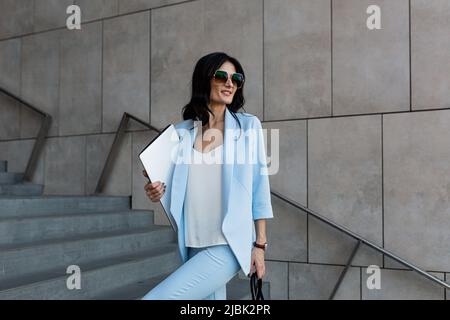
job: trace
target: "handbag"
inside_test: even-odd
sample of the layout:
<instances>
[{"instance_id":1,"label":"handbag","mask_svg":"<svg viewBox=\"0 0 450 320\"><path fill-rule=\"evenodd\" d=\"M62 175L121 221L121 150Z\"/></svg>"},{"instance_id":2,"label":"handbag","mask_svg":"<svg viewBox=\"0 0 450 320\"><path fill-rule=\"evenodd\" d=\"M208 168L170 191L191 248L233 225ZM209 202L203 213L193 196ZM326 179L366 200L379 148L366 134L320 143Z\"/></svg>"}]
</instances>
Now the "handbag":
<instances>
[{"instance_id":1,"label":"handbag","mask_svg":"<svg viewBox=\"0 0 450 320\"><path fill-rule=\"evenodd\" d=\"M262 279L258 279L257 274L255 271L251 276L250 279L250 287L252 298L252 300L264 300L264 297L262 291Z\"/></svg>"}]
</instances>

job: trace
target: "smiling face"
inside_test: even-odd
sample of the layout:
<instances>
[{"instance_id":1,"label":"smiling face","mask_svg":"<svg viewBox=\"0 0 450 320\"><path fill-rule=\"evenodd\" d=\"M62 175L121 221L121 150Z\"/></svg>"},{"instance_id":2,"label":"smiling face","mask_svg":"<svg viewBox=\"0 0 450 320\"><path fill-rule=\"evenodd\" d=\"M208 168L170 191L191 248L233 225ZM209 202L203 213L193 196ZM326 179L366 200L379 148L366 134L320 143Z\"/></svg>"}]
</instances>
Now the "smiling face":
<instances>
[{"instance_id":1,"label":"smiling face","mask_svg":"<svg viewBox=\"0 0 450 320\"><path fill-rule=\"evenodd\" d=\"M224 105L230 105L237 90L236 84L232 82L230 75L237 72L234 66L231 62L226 61L218 70L227 71L229 77L225 84L223 81L219 81L213 78L211 80L211 88L210 99L212 104Z\"/></svg>"}]
</instances>

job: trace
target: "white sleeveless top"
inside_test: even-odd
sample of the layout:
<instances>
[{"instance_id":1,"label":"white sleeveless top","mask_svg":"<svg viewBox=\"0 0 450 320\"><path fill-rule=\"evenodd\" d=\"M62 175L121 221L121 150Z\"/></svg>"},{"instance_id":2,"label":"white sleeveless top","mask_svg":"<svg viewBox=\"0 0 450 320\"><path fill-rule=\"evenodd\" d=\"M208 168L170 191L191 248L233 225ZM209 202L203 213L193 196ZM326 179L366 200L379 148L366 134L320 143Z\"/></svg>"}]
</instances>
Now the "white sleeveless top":
<instances>
[{"instance_id":1,"label":"white sleeveless top","mask_svg":"<svg viewBox=\"0 0 450 320\"><path fill-rule=\"evenodd\" d=\"M223 152L223 144L209 152L203 153L192 147L192 156L188 174L184 213L185 229L185 241L187 247L203 247L228 243L222 232L223 213L222 210L222 174Z\"/></svg>"}]
</instances>

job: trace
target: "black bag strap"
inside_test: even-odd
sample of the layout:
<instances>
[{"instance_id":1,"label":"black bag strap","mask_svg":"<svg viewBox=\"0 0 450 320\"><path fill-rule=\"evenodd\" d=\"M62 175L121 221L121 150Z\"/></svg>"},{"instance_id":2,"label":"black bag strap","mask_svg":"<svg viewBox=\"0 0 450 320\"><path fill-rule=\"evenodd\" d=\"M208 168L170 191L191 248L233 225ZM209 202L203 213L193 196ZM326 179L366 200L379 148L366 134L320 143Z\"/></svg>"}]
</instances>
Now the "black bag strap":
<instances>
[{"instance_id":1,"label":"black bag strap","mask_svg":"<svg viewBox=\"0 0 450 320\"><path fill-rule=\"evenodd\" d=\"M257 273L256 272L252 274L250 280L250 288L252 296L252 300L264 300L264 297L262 291L262 279L258 279L257 277Z\"/></svg>"}]
</instances>

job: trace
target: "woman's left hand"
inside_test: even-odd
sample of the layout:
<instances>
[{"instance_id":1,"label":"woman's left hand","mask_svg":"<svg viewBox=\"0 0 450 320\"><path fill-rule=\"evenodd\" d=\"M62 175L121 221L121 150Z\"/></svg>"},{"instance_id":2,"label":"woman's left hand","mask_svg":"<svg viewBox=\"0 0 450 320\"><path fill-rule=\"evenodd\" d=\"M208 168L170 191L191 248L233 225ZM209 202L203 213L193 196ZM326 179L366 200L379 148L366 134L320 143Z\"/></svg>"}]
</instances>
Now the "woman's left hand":
<instances>
[{"instance_id":1,"label":"woman's left hand","mask_svg":"<svg viewBox=\"0 0 450 320\"><path fill-rule=\"evenodd\" d=\"M265 274L265 251L262 249L254 247L252 250L251 263L250 275L254 273L256 268L256 272L259 279L263 278Z\"/></svg>"}]
</instances>

